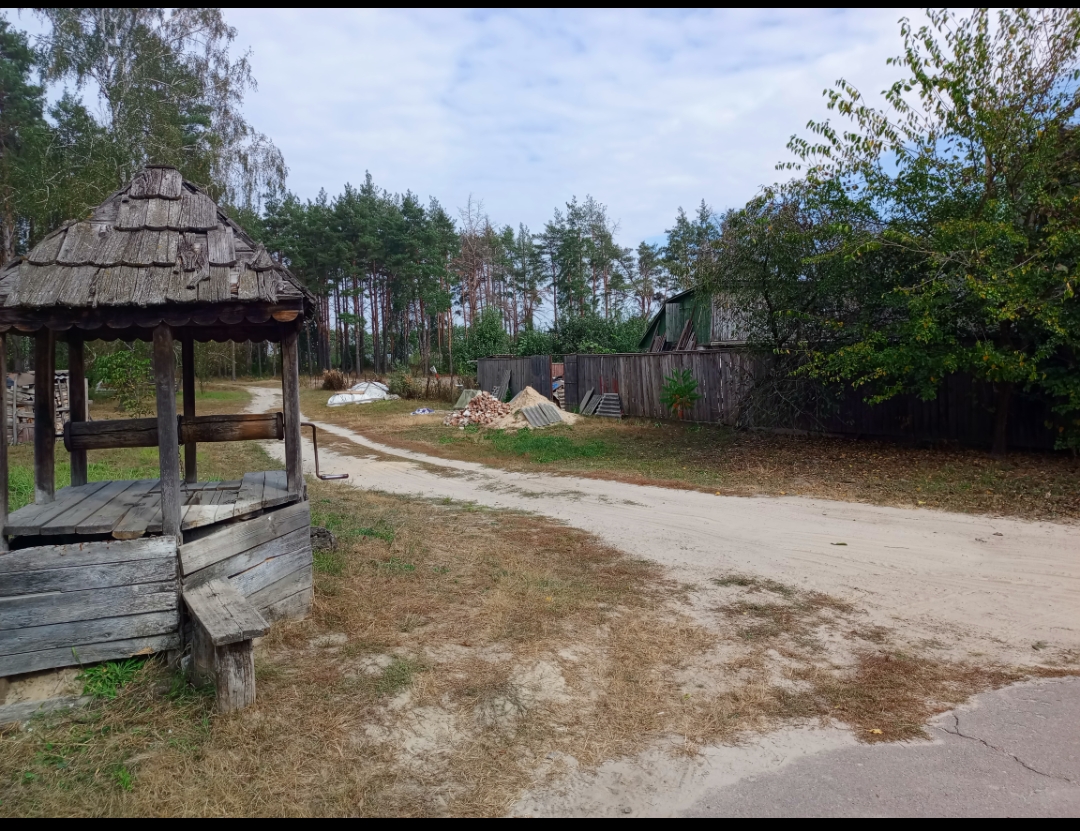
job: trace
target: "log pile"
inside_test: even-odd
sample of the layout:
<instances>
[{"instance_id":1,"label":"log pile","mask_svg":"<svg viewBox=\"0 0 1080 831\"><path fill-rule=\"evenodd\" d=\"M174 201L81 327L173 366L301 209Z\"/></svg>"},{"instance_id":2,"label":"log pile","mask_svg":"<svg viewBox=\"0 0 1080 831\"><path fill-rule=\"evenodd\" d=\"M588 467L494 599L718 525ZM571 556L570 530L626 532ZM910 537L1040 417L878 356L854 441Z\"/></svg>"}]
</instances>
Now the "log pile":
<instances>
[{"instance_id":1,"label":"log pile","mask_svg":"<svg viewBox=\"0 0 1080 831\"><path fill-rule=\"evenodd\" d=\"M504 417L510 415L511 409L509 405L501 402L487 392L482 392L473 398L463 410L452 413L443 421L446 426L464 427L470 425L487 426Z\"/></svg>"}]
</instances>

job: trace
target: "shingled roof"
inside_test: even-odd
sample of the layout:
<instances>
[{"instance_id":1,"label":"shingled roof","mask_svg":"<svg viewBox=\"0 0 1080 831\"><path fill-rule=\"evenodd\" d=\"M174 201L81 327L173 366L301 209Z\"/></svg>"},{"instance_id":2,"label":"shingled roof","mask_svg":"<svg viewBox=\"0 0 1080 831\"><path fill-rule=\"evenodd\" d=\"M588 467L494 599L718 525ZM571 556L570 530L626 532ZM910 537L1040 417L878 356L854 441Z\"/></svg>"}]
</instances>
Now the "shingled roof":
<instances>
[{"instance_id":1,"label":"shingled roof","mask_svg":"<svg viewBox=\"0 0 1080 831\"><path fill-rule=\"evenodd\" d=\"M202 188L184 179L174 167L148 166L123 188L96 208L89 219L69 222L44 238L25 258L15 261L0 274L0 309L9 310L133 308L251 304L283 305L310 311L313 298L284 266L276 262L218 207Z\"/></svg>"}]
</instances>

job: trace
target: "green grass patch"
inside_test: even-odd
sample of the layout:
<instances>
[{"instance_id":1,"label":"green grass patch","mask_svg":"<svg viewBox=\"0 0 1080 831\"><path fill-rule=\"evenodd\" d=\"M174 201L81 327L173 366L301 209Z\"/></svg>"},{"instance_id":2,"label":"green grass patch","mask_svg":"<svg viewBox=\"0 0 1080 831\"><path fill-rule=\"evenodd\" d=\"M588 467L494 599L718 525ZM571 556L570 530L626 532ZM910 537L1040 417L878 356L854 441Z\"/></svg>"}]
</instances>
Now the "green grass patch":
<instances>
[{"instance_id":1,"label":"green grass patch","mask_svg":"<svg viewBox=\"0 0 1080 831\"><path fill-rule=\"evenodd\" d=\"M392 696L410 686L416 673L423 669L421 663L413 659L397 657L383 671L376 684L376 690L380 696Z\"/></svg>"},{"instance_id":2,"label":"green grass patch","mask_svg":"<svg viewBox=\"0 0 1080 831\"><path fill-rule=\"evenodd\" d=\"M86 668L78 677L84 683L83 694L102 699L115 699L120 689L134 679L145 664L145 659L128 659L121 661L107 662Z\"/></svg>"},{"instance_id":3,"label":"green grass patch","mask_svg":"<svg viewBox=\"0 0 1080 831\"><path fill-rule=\"evenodd\" d=\"M328 499L322 499L312 505L312 525L325 527L333 533L341 541L354 540L367 537L383 540L388 543L393 543L395 536L394 530L387 523L380 521L373 526L361 525L358 517L338 513L328 510L322 506L334 504Z\"/></svg>"},{"instance_id":4,"label":"green grass patch","mask_svg":"<svg viewBox=\"0 0 1080 831\"><path fill-rule=\"evenodd\" d=\"M485 437L498 451L512 455L523 456L534 462L545 463L574 459L603 457L610 452L610 447L604 441L596 439L576 440L572 437L554 432L539 432L526 428L513 431L499 430L489 432Z\"/></svg>"},{"instance_id":5,"label":"green grass patch","mask_svg":"<svg viewBox=\"0 0 1080 831\"><path fill-rule=\"evenodd\" d=\"M149 479L159 479L159 463L157 447L106 451L95 451L103 454L98 458L88 458L88 482L103 481ZM13 511L33 501L34 493L32 450L29 444L12 448L8 478L9 510ZM67 454L59 451L56 455L55 474L55 486L57 490L70 485L70 464Z\"/></svg>"},{"instance_id":6,"label":"green grass patch","mask_svg":"<svg viewBox=\"0 0 1080 831\"><path fill-rule=\"evenodd\" d=\"M341 554L336 551L328 550L315 550L313 553L313 566L316 573L325 574L333 576L339 576L343 574L345 569L345 559Z\"/></svg>"},{"instance_id":7,"label":"green grass patch","mask_svg":"<svg viewBox=\"0 0 1080 831\"><path fill-rule=\"evenodd\" d=\"M413 564L396 557L392 557L388 560L377 564L380 570L396 574L411 574L416 572L416 566Z\"/></svg>"}]
</instances>

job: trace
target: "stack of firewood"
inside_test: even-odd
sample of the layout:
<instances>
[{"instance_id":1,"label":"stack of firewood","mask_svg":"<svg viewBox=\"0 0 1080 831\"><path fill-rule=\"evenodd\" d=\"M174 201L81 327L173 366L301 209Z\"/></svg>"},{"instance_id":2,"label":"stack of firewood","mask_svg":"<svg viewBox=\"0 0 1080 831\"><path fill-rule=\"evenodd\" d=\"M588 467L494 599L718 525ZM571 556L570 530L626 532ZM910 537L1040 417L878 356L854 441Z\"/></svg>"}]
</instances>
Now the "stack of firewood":
<instances>
[{"instance_id":1,"label":"stack of firewood","mask_svg":"<svg viewBox=\"0 0 1080 831\"><path fill-rule=\"evenodd\" d=\"M462 427L470 425L486 426L510 414L511 410L509 405L501 402L487 392L482 392L471 400L464 410L458 411L451 414L444 420L444 424L448 426Z\"/></svg>"}]
</instances>

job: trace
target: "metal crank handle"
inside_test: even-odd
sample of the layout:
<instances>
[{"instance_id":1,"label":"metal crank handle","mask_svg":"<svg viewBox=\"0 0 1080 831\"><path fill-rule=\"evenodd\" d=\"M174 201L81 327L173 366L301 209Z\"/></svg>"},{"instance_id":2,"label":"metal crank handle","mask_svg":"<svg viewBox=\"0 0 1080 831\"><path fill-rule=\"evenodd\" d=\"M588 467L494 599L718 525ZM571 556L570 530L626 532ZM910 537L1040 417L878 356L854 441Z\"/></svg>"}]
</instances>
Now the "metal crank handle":
<instances>
[{"instance_id":1,"label":"metal crank handle","mask_svg":"<svg viewBox=\"0 0 1080 831\"><path fill-rule=\"evenodd\" d=\"M315 424L307 422L301 422L300 427L310 427L312 431L312 439L314 451L315 474L318 479L323 480L339 480L349 478L349 474L321 474L319 471L319 461L317 439L317 429Z\"/></svg>"}]
</instances>

